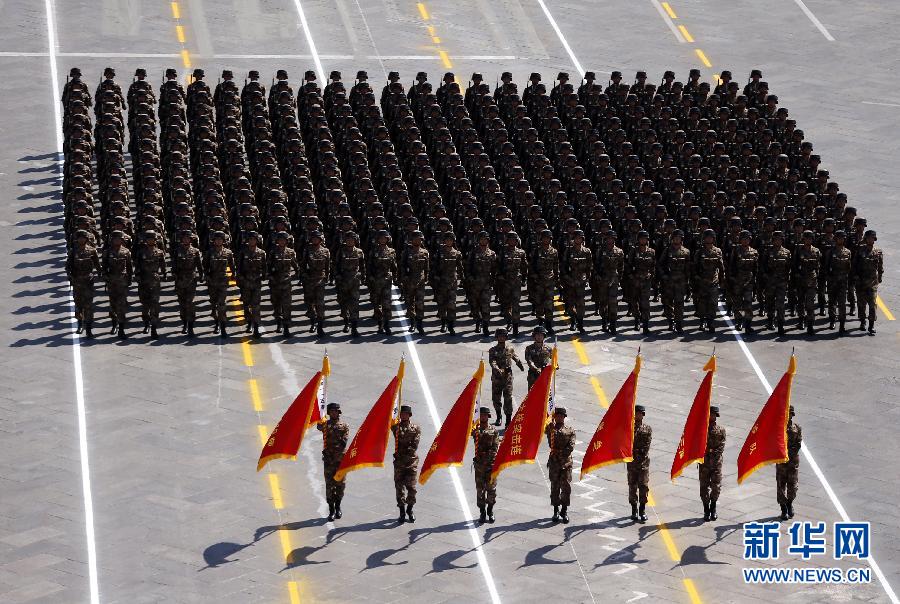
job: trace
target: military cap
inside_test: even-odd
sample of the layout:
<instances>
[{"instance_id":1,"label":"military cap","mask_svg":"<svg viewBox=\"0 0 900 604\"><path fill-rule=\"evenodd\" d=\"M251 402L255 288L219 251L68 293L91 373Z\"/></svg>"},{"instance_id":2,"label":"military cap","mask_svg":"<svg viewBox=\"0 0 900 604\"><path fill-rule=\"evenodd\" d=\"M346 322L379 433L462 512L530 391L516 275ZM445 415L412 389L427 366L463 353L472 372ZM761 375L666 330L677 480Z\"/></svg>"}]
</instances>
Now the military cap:
<instances>
[{"instance_id":1,"label":"military cap","mask_svg":"<svg viewBox=\"0 0 900 604\"><path fill-rule=\"evenodd\" d=\"M611 74L611 79L615 80L616 79L621 79L622 75L621 71L613 71Z\"/></svg>"},{"instance_id":2,"label":"military cap","mask_svg":"<svg viewBox=\"0 0 900 604\"><path fill-rule=\"evenodd\" d=\"M846 238L846 232L842 229L835 231L834 234L835 238Z\"/></svg>"},{"instance_id":3,"label":"military cap","mask_svg":"<svg viewBox=\"0 0 900 604\"><path fill-rule=\"evenodd\" d=\"M480 407L479 410L479 414L481 415L485 415L489 417L492 415L491 412L490 408L486 407Z\"/></svg>"},{"instance_id":4,"label":"military cap","mask_svg":"<svg viewBox=\"0 0 900 604\"><path fill-rule=\"evenodd\" d=\"M478 239L489 239L489 233L483 230L478 233L477 238Z\"/></svg>"},{"instance_id":5,"label":"military cap","mask_svg":"<svg viewBox=\"0 0 900 604\"><path fill-rule=\"evenodd\" d=\"M419 230L414 230L409 236L413 239L419 239L424 237L423 233Z\"/></svg>"},{"instance_id":6,"label":"military cap","mask_svg":"<svg viewBox=\"0 0 900 604\"><path fill-rule=\"evenodd\" d=\"M691 69L689 73L689 77L695 77L693 76L699 77L700 75L700 70L695 68Z\"/></svg>"},{"instance_id":7,"label":"military cap","mask_svg":"<svg viewBox=\"0 0 900 604\"><path fill-rule=\"evenodd\" d=\"M497 328L495 331L495 337L499 338L500 337L508 337L508 331L504 328Z\"/></svg>"},{"instance_id":8,"label":"military cap","mask_svg":"<svg viewBox=\"0 0 900 604\"><path fill-rule=\"evenodd\" d=\"M173 68L167 68L165 72L165 76L168 78L172 79L173 78L177 78L177 71Z\"/></svg>"},{"instance_id":9,"label":"military cap","mask_svg":"<svg viewBox=\"0 0 900 604\"><path fill-rule=\"evenodd\" d=\"M672 233L671 237L678 237L683 238L684 234L683 230L679 229L675 229Z\"/></svg>"},{"instance_id":10,"label":"military cap","mask_svg":"<svg viewBox=\"0 0 900 604\"><path fill-rule=\"evenodd\" d=\"M482 74L478 72L474 72L472 75L471 80L478 82L483 80L483 78Z\"/></svg>"},{"instance_id":11,"label":"military cap","mask_svg":"<svg viewBox=\"0 0 900 604\"><path fill-rule=\"evenodd\" d=\"M287 241L288 237L288 233L285 231L276 231L273 236L274 240L278 241L283 240Z\"/></svg>"},{"instance_id":12,"label":"military cap","mask_svg":"<svg viewBox=\"0 0 900 604\"><path fill-rule=\"evenodd\" d=\"M579 237L584 238L585 236L584 231L579 229L578 229L574 231L573 230L572 236L575 237Z\"/></svg>"},{"instance_id":13,"label":"military cap","mask_svg":"<svg viewBox=\"0 0 900 604\"><path fill-rule=\"evenodd\" d=\"M375 234L375 238L378 239L382 237L387 238L389 238L389 234L387 230L377 230Z\"/></svg>"},{"instance_id":14,"label":"military cap","mask_svg":"<svg viewBox=\"0 0 900 604\"><path fill-rule=\"evenodd\" d=\"M227 70L227 69L222 71L222 76L221 74L222 79L229 80L233 78L233 74L232 70Z\"/></svg>"},{"instance_id":15,"label":"military cap","mask_svg":"<svg viewBox=\"0 0 900 604\"><path fill-rule=\"evenodd\" d=\"M146 74L146 69L142 68L137 68L134 75L138 78L142 78L146 77L147 73Z\"/></svg>"},{"instance_id":16,"label":"military cap","mask_svg":"<svg viewBox=\"0 0 900 604\"><path fill-rule=\"evenodd\" d=\"M875 230L866 230L864 234L864 238L868 238L871 237L877 240L877 234Z\"/></svg>"},{"instance_id":17,"label":"military cap","mask_svg":"<svg viewBox=\"0 0 900 604\"><path fill-rule=\"evenodd\" d=\"M456 237L453 231L448 231L444 233L442 237L443 241L451 240L455 241Z\"/></svg>"},{"instance_id":18,"label":"military cap","mask_svg":"<svg viewBox=\"0 0 900 604\"><path fill-rule=\"evenodd\" d=\"M179 238L180 239L186 237L184 236L192 237L194 232L188 229L180 229L177 234Z\"/></svg>"},{"instance_id":19,"label":"military cap","mask_svg":"<svg viewBox=\"0 0 900 604\"><path fill-rule=\"evenodd\" d=\"M664 72L663 78L666 79L674 79L675 75L674 71L668 70Z\"/></svg>"},{"instance_id":20,"label":"military cap","mask_svg":"<svg viewBox=\"0 0 900 604\"><path fill-rule=\"evenodd\" d=\"M568 416L567 415L567 411L565 407L562 407L558 406L554 408L554 416L556 415L560 415L564 417Z\"/></svg>"},{"instance_id":21,"label":"military cap","mask_svg":"<svg viewBox=\"0 0 900 604\"><path fill-rule=\"evenodd\" d=\"M762 76L761 70L757 69L752 69L750 74L750 78L757 77L761 78Z\"/></svg>"},{"instance_id":22,"label":"military cap","mask_svg":"<svg viewBox=\"0 0 900 604\"><path fill-rule=\"evenodd\" d=\"M316 76L315 72L311 70L307 70L304 74L304 80L307 81L311 81L316 80ZM285 78L286 76L286 71L285 73Z\"/></svg>"},{"instance_id":23,"label":"military cap","mask_svg":"<svg viewBox=\"0 0 900 604\"><path fill-rule=\"evenodd\" d=\"M448 72L444 74L443 79L446 82L453 81L455 78L455 74L452 72Z\"/></svg>"},{"instance_id":24,"label":"military cap","mask_svg":"<svg viewBox=\"0 0 900 604\"><path fill-rule=\"evenodd\" d=\"M153 230L149 230L143 233L145 234L143 235L144 239L148 240L153 239L154 241L157 237L157 233Z\"/></svg>"},{"instance_id":25,"label":"military cap","mask_svg":"<svg viewBox=\"0 0 900 604\"><path fill-rule=\"evenodd\" d=\"M548 229L544 229L540 231L539 236L542 238L546 237L552 239L552 232Z\"/></svg>"},{"instance_id":26,"label":"military cap","mask_svg":"<svg viewBox=\"0 0 900 604\"><path fill-rule=\"evenodd\" d=\"M714 230L710 229L705 229L703 232L702 236L704 239L708 237L715 237L716 235Z\"/></svg>"},{"instance_id":27,"label":"military cap","mask_svg":"<svg viewBox=\"0 0 900 604\"><path fill-rule=\"evenodd\" d=\"M350 238L352 238L357 241L359 241L359 237L357 233L355 231L349 230L350 231L346 231L343 235L343 239L346 240Z\"/></svg>"},{"instance_id":28,"label":"military cap","mask_svg":"<svg viewBox=\"0 0 900 604\"><path fill-rule=\"evenodd\" d=\"M423 82L427 80L427 73L423 71L421 71L416 74L416 80L420 82Z\"/></svg>"},{"instance_id":29,"label":"military cap","mask_svg":"<svg viewBox=\"0 0 900 604\"><path fill-rule=\"evenodd\" d=\"M802 236L804 239L808 238L810 239L814 238L815 234L814 235L813 231L807 229L803 231Z\"/></svg>"},{"instance_id":30,"label":"military cap","mask_svg":"<svg viewBox=\"0 0 900 604\"><path fill-rule=\"evenodd\" d=\"M356 75L356 79L359 80L364 81L368 79L368 75L366 71L364 70L359 70ZM333 74L336 73L338 74L338 78L336 79L340 79L340 73L338 72L333 72Z\"/></svg>"},{"instance_id":31,"label":"military cap","mask_svg":"<svg viewBox=\"0 0 900 604\"><path fill-rule=\"evenodd\" d=\"M204 77L205 73L203 69L199 68L195 68L193 71L193 77L200 79Z\"/></svg>"},{"instance_id":32,"label":"military cap","mask_svg":"<svg viewBox=\"0 0 900 604\"><path fill-rule=\"evenodd\" d=\"M104 77L111 78L115 77L115 70L111 67L106 67L103 73Z\"/></svg>"},{"instance_id":33,"label":"military cap","mask_svg":"<svg viewBox=\"0 0 900 604\"><path fill-rule=\"evenodd\" d=\"M541 325L539 325L533 329L532 334L541 333L539 334L546 335L547 331L545 327Z\"/></svg>"},{"instance_id":34,"label":"military cap","mask_svg":"<svg viewBox=\"0 0 900 604\"><path fill-rule=\"evenodd\" d=\"M309 235L310 239L316 238L323 239L323 234L318 230L313 230Z\"/></svg>"},{"instance_id":35,"label":"military cap","mask_svg":"<svg viewBox=\"0 0 900 604\"><path fill-rule=\"evenodd\" d=\"M408 413L412 416L412 410L411 406L407 405L401 405L399 412L400 413Z\"/></svg>"},{"instance_id":36,"label":"military cap","mask_svg":"<svg viewBox=\"0 0 900 604\"><path fill-rule=\"evenodd\" d=\"M72 68L71 68L69 73L70 77L74 78L82 76L81 75L81 71L78 67L74 67Z\"/></svg>"},{"instance_id":37,"label":"military cap","mask_svg":"<svg viewBox=\"0 0 900 604\"><path fill-rule=\"evenodd\" d=\"M718 406L710 406L709 411L710 409L710 414L713 415L719 416L720 415L719 408Z\"/></svg>"},{"instance_id":38,"label":"military cap","mask_svg":"<svg viewBox=\"0 0 900 604\"><path fill-rule=\"evenodd\" d=\"M505 80L509 79L510 81L512 78L512 73L507 71L503 71L501 75L501 80L505 81Z\"/></svg>"},{"instance_id":39,"label":"military cap","mask_svg":"<svg viewBox=\"0 0 900 604\"><path fill-rule=\"evenodd\" d=\"M519 237L516 231L512 230L506 233L506 238L507 240L512 239L517 239L517 241Z\"/></svg>"},{"instance_id":40,"label":"military cap","mask_svg":"<svg viewBox=\"0 0 900 604\"><path fill-rule=\"evenodd\" d=\"M617 232L613 230L610 230L605 233L605 237L609 238L614 240L617 239Z\"/></svg>"},{"instance_id":41,"label":"military cap","mask_svg":"<svg viewBox=\"0 0 900 604\"><path fill-rule=\"evenodd\" d=\"M649 234L646 230L642 230L637 233L637 235L638 239L642 238L646 238L649 239Z\"/></svg>"},{"instance_id":42,"label":"military cap","mask_svg":"<svg viewBox=\"0 0 900 604\"><path fill-rule=\"evenodd\" d=\"M750 231L745 229L745 230L740 231L739 236L740 239L751 238L751 234Z\"/></svg>"},{"instance_id":43,"label":"military cap","mask_svg":"<svg viewBox=\"0 0 900 604\"><path fill-rule=\"evenodd\" d=\"M637 71L635 78L638 79L643 79L647 77L647 75L646 71L640 70L641 71Z\"/></svg>"},{"instance_id":44,"label":"military cap","mask_svg":"<svg viewBox=\"0 0 900 604\"><path fill-rule=\"evenodd\" d=\"M532 72L530 75L529 80L536 82L540 82L541 80L541 74L536 72Z\"/></svg>"},{"instance_id":45,"label":"military cap","mask_svg":"<svg viewBox=\"0 0 900 604\"><path fill-rule=\"evenodd\" d=\"M255 231L250 231L245 234L245 238L248 239L252 238L257 240L257 242L260 238L259 234Z\"/></svg>"},{"instance_id":46,"label":"military cap","mask_svg":"<svg viewBox=\"0 0 900 604\"><path fill-rule=\"evenodd\" d=\"M114 230L110 235L111 239L120 239L124 238L124 232L120 230Z\"/></svg>"},{"instance_id":47,"label":"military cap","mask_svg":"<svg viewBox=\"0 0 900 604\"><path fill-rule=\"evenodd\" d=\"M644 405L635 405L635 413L646 413L646 410Z\"/></svg>"},{"instance_id":48,"label":"military cap","mask_svg":"<svg viewBox=\"0 0 900 604\"><path fill-rule=\"evenodd\" d=\"M326 412L332 411L333 410L339 412L337 413L341 413L341 408L339 403L333 402L331 402L327 404L326 408Z\"/></svg>"},{"instance_id":49,"label":"military cap","mask_svg":"<svg viewBox=\"0 0 900 604\"><path fill-rule=\"evenodd\" d=\"M566 72L559 72L557 78L557 80L568 80L570 75Z\"/></svg>"},{"instance_id":50,"label":"military cap","mask_svg":"<svg viewBox=\"0 0 900 604\"><path fill-rule=\"evenodd\" d=\"M587 71L584 75L585 80L592 81L596 79L596 75L595 72L591 71Z\"/></svg>"},{"instance_id":51,"label":"military cap","mask_svg":"<svg viewBox=\"0 0 900 604\"><path fill-rule=\"evenodd\" d=\"M259 71L255 70L250 70L248 73L248 78L251 80L255 80L259 78Z\"/></svg>"},{"instance_id":52,"label":"military cap","mask_svg":"<svg viewBox=\"0 0 900 604\"><path fill-rule=\"evenodd\" d=\"M87 238L89 235L87 230L82 229L78 229L75 234L75 238L77 239L82 238Z\"/></svg>"},{"instance_id":53,"label":"military cap","mask_svg":"<svg viewBox=\"0 0 900 604\"><path fill-rule=\"evenodd\" d=\"M399 72L393 71L388 73L388 80L392 82L396 81L400 79L400 75Z\"/></svg>"},{"instance_id":54,"label":"military cap","mask_svg":"<svg viewBox=\"0 0 900 604\"><path fill-rule=\"evenodd\" d=\"M784 239L784 234L781 230L777 230L772 233L772 237L773 239L778 238L778 239Z\"/></svg>"},{"instance_id":55,"label":"military cap","mask_svg":"<svg viewBox=\"0 0 900 604\"><path fill-rule=\"evenodd\" d=\"M329 78L332 80L340 80L341 78L341 72L335 70L330 72Z\"/></svg>"}]
</instances>

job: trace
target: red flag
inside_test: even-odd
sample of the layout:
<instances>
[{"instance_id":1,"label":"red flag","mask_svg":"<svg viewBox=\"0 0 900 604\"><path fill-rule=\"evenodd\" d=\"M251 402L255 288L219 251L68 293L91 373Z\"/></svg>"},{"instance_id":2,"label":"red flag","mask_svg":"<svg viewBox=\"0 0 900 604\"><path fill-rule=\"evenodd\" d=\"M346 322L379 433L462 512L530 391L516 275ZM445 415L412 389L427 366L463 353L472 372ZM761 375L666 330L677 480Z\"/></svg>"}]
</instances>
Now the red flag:
<instances>
[{"instance_id":1,"label":"red flag","mask_svg":"<svg viewBox=\"0 0 900 604\"><path fill-rule=\"evenodd\" d=\"M552 362L544 368L516 412L501 441L492 469L491 479L495 481L500 473L508 467L525 463L534 463L548 417L548 403L551 385L557 364L557 352L554 346Z\"/></svg>"},{"instance_id":2,"label":"red flag","mask_svg":"<svg viewBox=\"0 0 900 604\"><path fill-rule=\"evenodd\" d=\"M342 481L349 472L368 467L383 467L394 412L395 402L398 398L404 371L404 363L402 360L398 372L373 406L345 452L334 478Z\"/></svg>"},{"instance_id":3,"label":"red flag","mask_svg":"<svg viewBox=\"0 0 900 604\"><path fill-rule=\"evenodd\" d=\"M326 355L323 359L322 370L318 371L302 390L289 407L270 435L261 452L258 462L257 471L261 470L270 460L280 458L292 458L296 456L300 448L306 430L319 420L318 402L320 387L330 373L330 364Z\"/></svg>"},{"instance_id":4,"label":"red flag","mask_svg":"<svg viewBox=\"0 0 900 604\"><path fill-rule=\"evenodd\" d=\"M599 468L616 463L632 461L632 456L634 433L634 412L639 374L643 358L638 353L633 370L625 381L604 415L587 448L582 463L580 478Z\"/></svg>"},{"instance_id":5,"label":"red flag","mask_svg":"<svg viewBox=\"0 0 900 604\"><path fill-rule=\"evenodd\" d=\"M477 370L451 409L435 438L423 463L418 480L420 484L424 485L436 469L461 465L463 461L473 423L474 414L485 369L484 363L482 360Z\"/></svg>"},{"instance_id":6,"label":"red flag","mask_svg":"<svg viewBox=\"0 0 900 604\"><path fill-rule=\"evenodd\" d=\"M713 376L717 368L716 358L713 354L703 368L706 373L696 394L685 425L682 436L671 467L670 476L673 481L691 464L702 462L705 457L708 435Z\"/></svg>"},{"instance_id":7,"label":"red flag","mask_svg":"<svg viewBox=\"0 0 900 604\"><path fill-rule=\"evenodd\" d=\"M742 482L751 474L761 467L774 463L782 463L788 461L787 438L787 428L789 421L789 411L792 382L796 369L796 360L792 354L787 370L771 394L750 431L738 457L738 483Z\"/></svg>"},{"instance_id":8,"label":"red flag","mask_svg":"<svg viewBox=\"0 0 900 604\"><path fill-rule=\"evenodd\" d=\"M311 427L323 420L321 410L327 405L327 378L330 374L330 362L326 353L323 359L322 375L326 378L321 381L318 392L318 404L313 406L312 412L307 423L307 428Z\"/></svg>"}]
</instances>

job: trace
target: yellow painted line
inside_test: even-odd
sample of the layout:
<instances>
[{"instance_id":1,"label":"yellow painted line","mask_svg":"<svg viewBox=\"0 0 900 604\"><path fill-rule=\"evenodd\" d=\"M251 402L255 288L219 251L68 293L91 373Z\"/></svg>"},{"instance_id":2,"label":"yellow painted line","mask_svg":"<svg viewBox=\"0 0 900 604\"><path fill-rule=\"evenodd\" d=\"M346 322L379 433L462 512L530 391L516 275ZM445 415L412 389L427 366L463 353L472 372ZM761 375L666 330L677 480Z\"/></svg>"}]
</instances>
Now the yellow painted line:
<instances>
[{"instance_id":1,"label":"yellow painted line","mask_svg":"<svg viewBox=\"0 0 900 604\"><path fill-rule=\"evenodd\" d=\"M883 313L886 319L890 321L894 321L895 317L890 310L883 301L880 296L876 296L876 303Z\"/></svg>"},{"instance_id":2,"label":"yellow painted line","mask_svg":"<svg viewBox=\"0 0 900 604\"><path fill-rule=\"evenodd\" d=\"M707 67L712 67L712 64L701 49L698 48L694 50L696 54L703 64Z\"/></svg>"},{"instance_id":3,"label":"yellow painted line","mask_svg":"<svg viewBox=\"0 0 900 604\"><path fill-rule=\"evenodd\" d=\"M300 596L298 583L295 581L289 581L288 584L289 595L291 604L300 604L301 601Z\"/></svg>"},{"instance_id":4,"label":"yellow painted line","mask_svg":"<svg viewBox=\"0 0 900 604\"><path fill-rule=\"evenodd\" d=\"M417 3L417 6L420 14L424 20L429 20L430 16L424 4L420 2L421 3Z\"/></svg>"},{"instance_id":5,"label":"yellow painted line","mask_svg":"<svg viewBox=\"0 0 900 604\"><path fill-rule=\"evenodd\" d=\"M268 434L268 430L266 426L261 424L257 425L257 429L261 445L265 445L267 441L269 436Z\"/></svg>"},{"instance_id":6,"label":"yellow painted line","mask_svg":"<svg viewBox=\"0 0 900 604\"><path fill-rule=\"evenodd\" d=\"M677 19L677 15L676 14L668 2L662 2L661 5L667 13L671 19Z\"/></svg>"},{"instance_id":7,"label":"yellow painted line","mask_svg":"<svg viewBox=\"0 0 900 604\"><path fill-rule=\"evenodd\" d=\"M681 556L671 536L670 532L665 523L660 523L658 526L659 532L665 544L671 559L675 562L681 562Z\"/></svg>"},{"instance_id":8,"label":"yellow painted line","mask_svg":"<svg viewBox=\"0 0 900 604\"><path fill-rule=\"evenodd\" d=\"M251 347L247 341L243 341L241 346L244 360L245 366L250 367L254 367L254 360Z\"/></svg>"},{"instance_id":9,"label":"yellow painted line","mask_svg":"<svg viewBox=\"0 0 900 604\"><path fill-rule=\"evenodd\" d=\"M651 507L655 507L656 505L655 501L651 492L648 491L648 503Z\"/></svg>"},{"instance_id":10,"label":"yellow painted line","mask_svg":"<svg viewBox=\"0 0 900 604\"><path fill-rule=\"evenodd\" d=\"M247 381L250 392L254 410L257 411L262 411L263 409L262 401L259 390L258 383L256 379L249 379Z\"/></svg>"},{"instance_id":11,"label":"yellow painted line","mask_svg":"<svg viewBox=\"0 0 900 604\"><path fill-rule=\"evenodd\" d=\"M190 57L190 53L184 48L181 52L181 57L185 68L189 68L192 66Z\"/></svg>"},{"instance_id":12,"label":"yellow painted line","mask_svg":"<svg viewBox=\"0 0 900 604\"><path fill-rule=\"evenodd\" d=\"M604 391L600 383L598 378L594 376L590 376L590 380L596 395L601 404L605 409L609 407L609 403L606 396Z\"/></svg>"},{"instance_id":13,"label":"yellow painted line","mask_svg":"<svg viewBox=\"0 0 900 604\"><path fill-rule=\"evenodd\" d=\"M436 36L432 36L432 39L433 43L438 44L442 43L440 38Z\"/></svg>"},{"instance_id":14,"label":"yellow painted line","mask_svg":"<svg viewBox=\"0 0 900 604\"><path fill-rule=\"evenodd\" d=\"M277 510L283 509L284 505L283 504L278 476L274 473L268 474L270 487L272 493L273 505Z\"/></svg>"},{"instance_id":15,"label":"yellow painted line","mask_svg":"<svg viewBox=\"0 0 900 604\"><path fill-rule=\"evenodd\" d=\"M686 590L690 598L692 604L702 604L702 601L692 579L684 578L683 581Z\"/></svg>"},{"instance_id":16,"label":"yellow painted line","mask_svg":"<svg viewBox=\"0 0 900 604\"><path fill-rule=\"evenodd\" d=\"M452 68L452 64L446 51L440 49L439 55L445 68Z\"/></svg>"},{"instance_id":17,"label":"yellow painted line","mask_svg":"<svg viewBox=\"0 0 900 604\"><path fill-rule=\"evenodd\" d=\"M185 42L185 38L184 27L181 25L176 25L176 32L179 42L183 44Z\"/></svg>"},{"instance_id":18,"label":"yellow painted line","mask_svg":"<svg viewBox=\"0 0 900 604\"><path fill-rule=\"evenodd\" d=\"M180 10L179 3L175 1L171 2L171 9L173 17L173 18L177 20L180 19Z\"/></svg>"},{"instance_id":19,"label":"yellow painted line","mask_svg":"<svg viewBox=\"0 0 900 604\"><path fill-rule=\"evenodd\" d=\"M436 35L434 27L429 25L427 28L429 35L434 36Z\"/></svg>"},{"instance_id":20,"label":"yellow painted line","mask_svg":"<svg viewBox=\"0 0 900 604\"><path fill-rule=\"evenodd\" d=\"M286 563L290 564L291 560L290 559L293 549L290 538L290 531L283 527L278 531L284 556Z\"/></svg>"},{"instance_id":21,"label":"yellow painted line","mask_svg":"<svg viewBox=\"0 0 900 604\"><path fill-rule=\"evenodd\" d=\"M574 339L572 342L580 361L584 365L590 365L590 360L588 357L584 346L578 339Z\"/></svg>"},{"instance_id":22,"label":"yellow painted line","mask_svg":"<svg viewBox=\"0 0 900 604\"><path fill-rule=\"evenodd\" d=\"M678 27L682 34L685 38L688 43L693 43L694 39L684 25L678 25Z\"/></svg>"}]
</instances>

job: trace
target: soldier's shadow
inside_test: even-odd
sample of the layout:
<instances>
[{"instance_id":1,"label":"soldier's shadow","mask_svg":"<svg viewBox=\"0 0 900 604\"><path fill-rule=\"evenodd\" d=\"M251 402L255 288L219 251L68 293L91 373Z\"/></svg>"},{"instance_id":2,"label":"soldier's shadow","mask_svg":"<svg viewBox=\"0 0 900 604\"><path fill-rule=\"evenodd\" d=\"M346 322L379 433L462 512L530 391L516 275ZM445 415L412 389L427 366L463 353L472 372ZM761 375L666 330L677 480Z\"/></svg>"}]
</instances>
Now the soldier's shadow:
<instances>
[{"instance_id":1,"label":"soldier's shadow","mask_svg":"<svg viewBox=\"0 0 900 604\"><path fill-rule=\"evenodd\" d=\"M492 527L485 530L484 535L484 543L486 544L497 538L509 533L514 533L528 531L534 529L538 529L549 528L555 524L551 520L543 518L513 524L504 526Z\"/></svg>"},{"instance_id":2,"label":"soldier's shadow","mask_svg":"<svg viewBox=\"0 0 900 604\"><path fill-rule=\"evenodd\" d=\"M706 546L696 545L688 546L683 552L679 563L673 566L673 568L695 565L726 565L730 562L710 560L708 556L708 550L729 535L739 530L744 525L740 524L723 525L715 527L716 539ZM674 523L666 526L675 529L679 528L678 523ZM697 524L685 524L682 526L695 526L699 524L703 524L702 521ZM689 521L680 521L685 523Z\"/></svg>"},{"instance_id":3,"label":"soldier's shadow","mask_svg":"<svg viewBox=\"0 0 900 604\"><path fill-rule=\"evenodd\" d=\"M576 562L576 559L566 560L557 560L546 557L550 552L563 545L565 541L561 543L544 545L532 550L527 553L524 561L516 570L537 565L552 565L571 564Z\"/></svg>"},{"instance_id":4,"label":"soldier's shadow","mask_svg":"<svg viewBox=\"0 0 900 604\"><path fill-rule=\"evenodd\" d=\"M426 527L413 529L409 531L409 543L412 544L432 534L447 533L470 528L473 524L468 521L462 521L434 527Z\"/></svg>"},{"instance_id":5,"label":"soldier's shadow","mask_svg":"<svg viewBox=\"0 0 900 604\"><path fill-rule=\"evenodd\" d=\"M326 545L331 543L340 538L353 533L366 532L373 530L381 530L394 528L398 525L396 519L382 519L377 521L349 526L336 527L330 530L326 536Z\"/></svg>"},{"instance_id":6,"label":"soldier's shadow","mask_svg":"<svg viewBox=\"0 0 900 604\"><path fill-rule=\"evenodd\" d=\"M279 572L302 566L331 563L329 560L321 561L310 560L309 557L325 548L327 543L316 547L312 546L307 546L296 548L287 555L285 568Z\"/></svg>"}]
</instances>

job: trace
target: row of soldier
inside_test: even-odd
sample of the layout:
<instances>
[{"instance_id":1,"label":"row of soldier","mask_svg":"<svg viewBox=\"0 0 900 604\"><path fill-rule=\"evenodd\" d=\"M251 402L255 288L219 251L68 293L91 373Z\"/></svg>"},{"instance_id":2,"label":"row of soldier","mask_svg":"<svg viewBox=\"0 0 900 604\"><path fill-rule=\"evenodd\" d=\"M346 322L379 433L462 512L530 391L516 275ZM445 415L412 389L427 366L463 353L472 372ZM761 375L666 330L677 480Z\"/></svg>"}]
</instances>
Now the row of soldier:
<instances>
[{"instance_id":1,"label":"row of soldier","mask_svg":"<svg viewBox=\"0 0 900 604\"><path fill-rule=\"evenodd\" d=\"M514 350L506 341L506 334L500 329L497 344L490 351L496 422L491 423L491 409L482 406L470 435L474 444L473 468L479 523L494 523L497 485L491 474L502 434L498 429L501 409L497 403L496 384L512 383L504 363L513 360L521 364ZM576 431L566 423L567 409L557 406L545 430L549 451L547 462L553 522L569 523L568 510L571 504L571 485ZM393 460L396 503L399 510L399 522L415 522L414 507L416 501L421 429L412 420L412 407L404 404L399 411L399 420L391 426L396 442ZM326 417L316 426L323 434L323 467L330 521L342 517L345 481L334 478L349 442L350 427L341 419L341 406L337 403L328 403ZM646 510L649 495L651 428L645 421L646 408L636 404L634 419L633 459L626 464L629 502L633 521L643 523L647 521ZM717 422L721 410L711 405L705 457L698 467L700 495L706 522L718 519L717 504L721 492L722 466L726 437L725 428ZM794 516L793 503L797 495L799 472L799 454L802 442L802 429L793 420L795 410L791 406L787 431L788 460L776 465L776 497L783 521ZM535 330L535 341L526 351L529 368L538 372L550 362L550 354L541 354L544 349L542 327ZM508 427L511 408L506 414Z\"/></svg>"},{"instance_id":2,"label":"row of soldier","mask_svg":"<svg viewBox=\"0 0 900 604\"><path fill-rule=\"evenodd\" d=\"M659 91L644 83L642 72L630 88L615 73L605 95L589 75L576 94L563 73L548 97L536 73L520 100L508 73L493 95L476 73L464 97L450 76L435 94L422 72L407 94L394 72L381 94L381 112L363 71L348 95L336 71L322 94L309 71L295 103L285 71L278 72L266 105L258 73L251 72L237 103L237 88L227 70L212 96L199 69L185 95L172 69L160 90L161 158L155 155L153 92L140 69L128 93L134 185L140 220L136 230L129 221L121 144L122 127L114 115L125 103L109 69L98 91L98 167L106 251L136 232L131 248L138 251L169 228L179 234L169 254L189 254L178 291L184 332L193 333L195 283L204 275L200 258L234 246L239 262L216 261L222 277L210 293L217 332L225 326L224 294L229 270L237 276L249 330L259 332L259 298L266 254L286 250L272 292L278 329L290 328L290 277L300 270L311 328L324 335L324 284L333 274L345 329L357 333L360 284L368 285L380 331L390 331L391 284L400 285L412 328L422 329L425 284L431 282L442 327L454 331L457 286L461 280L477 328L487 333L494 296L508 325L517 332L524 288L539 321L551 330L555 293L561 293L573 328L583 330L588 288L606 330L616 331L620 287L636 329L648 330L650 298L661 296L670 328L681 331L684 299L692 294L703 326L712 331L721 289L727 308L749 331L753 299L783 334L785 308L810 329L816 303L844 324L846 299L859 291L861 324L874 331L874 299L883 269L873 236L819 166L810 146L754 73L744 95L724 94L735 86L724 72L723 106L703 85L679 87L668 72ZM722 171L722 184L710 179L714 166L730 164L720 142L710 142L705 160L685 138L701 132L710 118L724 120L724 131L739 135L741 123L755 135L739 145L747 160ZM75 145L77 173L64 184L69 240L91 223L90 186L84 188L83 144ZM672 121L689 128L669 133L677 154L661 156L665 144L651 141L645 154L629 154L633 140L655 139L647 123L663 128ZM141 296L145 325L154 335L158 315L158 287ZM91 134L67 119L66 137L80 143ZM672 117L660 103L683 106L681 120ZM824 253L809 250L807 225ZM603 128L586 129L585 109ZM66 116L73 94L75 78L66 86ZM755 153L767 140L765 169ZM835 254L841 226L847 250ZM643 109L659 109L654 121L642 116ZM684 156L685 181L675 158ZM801 248L816 261L800 261ZM69 206L78 223L69 229ZM240 267L250 247L247 271ZM556 162L546 158L546 141Z\"/></svg>"}]
</instances>

